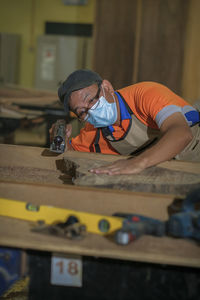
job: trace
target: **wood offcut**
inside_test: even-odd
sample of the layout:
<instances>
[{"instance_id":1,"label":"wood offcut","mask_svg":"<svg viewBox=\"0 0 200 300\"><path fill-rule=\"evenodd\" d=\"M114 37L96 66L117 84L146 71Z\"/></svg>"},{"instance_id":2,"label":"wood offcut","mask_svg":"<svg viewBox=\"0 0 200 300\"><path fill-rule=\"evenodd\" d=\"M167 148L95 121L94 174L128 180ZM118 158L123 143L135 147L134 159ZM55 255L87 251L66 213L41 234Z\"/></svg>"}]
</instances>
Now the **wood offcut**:
<instances>
[{"instance_id":1,"label":"wood offcut","mask_svg":"<svg viewBox=\"0 0 200 300\"><path fill-rule=\"evenodd\" d=\"M66 170L70 171L73 175L74 179L73 183L76 185L110 188L135 191L140 192L148 192L170 194L186 195L190 191L200 186L200 163L175 161L166 162L154 167L149 168L138 174L128 175L115 175L111 176L104 174L95 174L88 171L89 169L99 167L115 161L122 158L127 159L127 157L89 153L83 153L72 151L67 151L64 156Z\"/></svg>"}]
</instances>

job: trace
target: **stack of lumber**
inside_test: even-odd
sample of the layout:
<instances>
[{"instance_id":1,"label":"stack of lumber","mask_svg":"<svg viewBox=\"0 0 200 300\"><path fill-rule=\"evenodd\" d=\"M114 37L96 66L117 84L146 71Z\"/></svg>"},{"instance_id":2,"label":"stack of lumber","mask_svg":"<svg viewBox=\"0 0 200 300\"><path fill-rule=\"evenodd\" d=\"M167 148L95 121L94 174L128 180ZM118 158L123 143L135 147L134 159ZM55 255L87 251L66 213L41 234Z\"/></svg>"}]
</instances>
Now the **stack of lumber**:
<instances>
[{"instance_id":1,"label":"stack of lumber","mask_svg":"<svg viewBox=\"0 0 200 300\"><path fill-rule=\"evenodd\" d=\"M11 85L7 84L7 85L0 86L0 117L21 119L22 118L31 118L36 117L42 115L42 112L38 110L21 108L22 105L29 106L37 106L42 108L47 107L52 107L61 109L61 105L58 100L57 92L43 91L32 89L25 88L15 85Z\"/></svg>"}]
</instances>

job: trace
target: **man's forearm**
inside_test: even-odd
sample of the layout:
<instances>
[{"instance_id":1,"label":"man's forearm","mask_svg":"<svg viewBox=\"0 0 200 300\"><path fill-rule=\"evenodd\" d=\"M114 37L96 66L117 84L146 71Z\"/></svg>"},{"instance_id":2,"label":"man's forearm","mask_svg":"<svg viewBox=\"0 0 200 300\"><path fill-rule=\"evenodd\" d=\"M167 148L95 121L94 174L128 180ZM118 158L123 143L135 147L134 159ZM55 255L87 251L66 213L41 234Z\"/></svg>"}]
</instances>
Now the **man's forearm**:
<instances>
[{"instance_id":1,"label":"man's forearm","mask_svg":"<svg viewBox=\"0 0 200 300\"><path fill-rule=\"evenodd\" d=\"M161 162L169 160L173 158L182 151L189 144L192 139L192 134L190 128L185 128L181 126L177 126L176 128L171 128L165 132L159 141L153 146L145 151L135 159L139 161L144 165L144 169L145 168L161 163Z\"/></svg>"}]
</instances>

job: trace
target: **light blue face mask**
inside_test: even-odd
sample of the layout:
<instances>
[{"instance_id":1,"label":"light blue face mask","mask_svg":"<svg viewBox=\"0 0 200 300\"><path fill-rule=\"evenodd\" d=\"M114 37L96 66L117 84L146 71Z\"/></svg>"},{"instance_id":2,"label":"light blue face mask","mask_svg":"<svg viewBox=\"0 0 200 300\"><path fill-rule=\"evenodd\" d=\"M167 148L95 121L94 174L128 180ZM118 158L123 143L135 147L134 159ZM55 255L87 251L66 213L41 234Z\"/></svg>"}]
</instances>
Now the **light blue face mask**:
<instances>
[{"instance_id":1,"label":"light blue face mask","mask_svg":"<svg viewBox=\"0 0 200 300\"><path fill-rule=\"evenodd\" d=\"M90 109L88 111L88 116L84 119L88 122L92 124L95 128L102 127L106 127L112 125L116 122L117 118L117 107L115 99L113 103L109 103L104 96L101 96L97 103Z\"/></svg>"}]
</instances>

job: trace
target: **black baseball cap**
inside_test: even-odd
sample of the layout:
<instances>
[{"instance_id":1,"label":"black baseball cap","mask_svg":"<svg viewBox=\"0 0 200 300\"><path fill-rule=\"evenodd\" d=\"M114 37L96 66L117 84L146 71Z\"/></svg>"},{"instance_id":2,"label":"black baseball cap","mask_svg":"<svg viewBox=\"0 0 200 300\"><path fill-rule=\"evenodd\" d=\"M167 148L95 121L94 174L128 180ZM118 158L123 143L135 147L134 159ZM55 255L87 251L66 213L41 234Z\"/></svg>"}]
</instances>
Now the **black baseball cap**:
<instances>
[{"instance_id":1,"label":"black baseball cap","mask_svg":"<svg viewBox=\"0 0 200 300\"><path fill-rule=\"evenodd\" d=\"M99 85L100 84L102 83L102 79L99 74L93 71L85 69L79 69L70 74L67 78L61 85L58 90L58 95L61 102L63 103L65 111L68 112L69 108L69 98L72 92L76 91L89 86L95 83Z\"/></svg>"}]
</instances>

